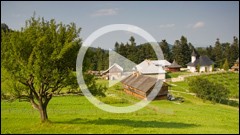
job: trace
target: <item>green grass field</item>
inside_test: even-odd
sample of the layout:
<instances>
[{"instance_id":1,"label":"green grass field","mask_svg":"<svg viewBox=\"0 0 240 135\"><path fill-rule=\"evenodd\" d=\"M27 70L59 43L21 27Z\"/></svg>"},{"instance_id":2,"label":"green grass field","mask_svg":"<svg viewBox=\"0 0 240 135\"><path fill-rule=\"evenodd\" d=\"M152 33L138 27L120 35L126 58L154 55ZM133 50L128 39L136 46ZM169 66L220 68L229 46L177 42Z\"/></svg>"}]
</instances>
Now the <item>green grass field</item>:
<instances>
[{"instance_id":1,"label":"green grass field","mask_svg":"<svg viewBox=\"0 0 240 135\"><path fill-rule=\"evenodd\" d=\"M49 103L48 109L49 119L53 122L51 123L40 124L39 115L37 111L32 109L29 103L25 102L15 102L11 103L5 102L1 102L1 133L79 133L239 133L239 112L237 108L217 104L215 105L208 103L204 103L200 100L194 97L191 97L187 95L179 95L185 97L185 102L180 104L168 101L153 101L149 106L134 113L122 114L116 114L105 112L97 108L87 101L89 100L82 96L74 96L56 97Z\"/></svg>"},{"instance_id":2,"label":"green grass field","mask_svg":"<svg viewBox=\"0 0 240 135\"><path fill-rule=\"evenodd\" d=\"M212 104L209 102L204 102L200 99L194 96L178 92L171 92L176 97L183 97L185 102L181 103L176 101L159 100L151 102L148 106L138 111L132 113L122 114L109 113L99 109L93 105L83 96L68 96L54 97L50 102L48 108L48 115L51 123L40 123L40 117L37 110L33 110L29 102L20 102L16 101L12 102L1 101L1 133L31 133L29 134L38 133L147 133L217 133L239 133L239 108L220 104ZM99 98L104 102L114 106L126 106L134 103L140 100L125 94L121 90L121 85L119 84L107 90L107 98ZM98 80L97 83L102 84L106 84L107 82L103 80Z\"/></svg>"},{"instance_id":3,"label":"green grass field","mask_svg":"<svg viewBox=\"0 0 240 135\"><path fill-rule=\"evenodd\" d=\"M166 77L167 78L176 78L181 75L184 75L191 74L191 72L183 71L179 71L181 72L167 72Z\"/></svg>"},{"instance_id":4,"label":"green grass field","mask_svg":"<svg viewBox=\"0 0 240 135\"><path fill-rule=\"evenodd\" d=\"M239 96L239 75L240 74L231 72L228 72L224 73L214 74L206 75L202 75L197 77L206 78L210 81L214 83L223 84L224 86L225 87L229 89L231 93L230 92L230 97L234 98L238 98ZM185 92L189 92L189 89L187 81L184 81L180 82L173 82L169 84L173 84L171 88L171 89ZM190 77L186 79L190 79L193 77Z\"/></svg>"}]
</instances>

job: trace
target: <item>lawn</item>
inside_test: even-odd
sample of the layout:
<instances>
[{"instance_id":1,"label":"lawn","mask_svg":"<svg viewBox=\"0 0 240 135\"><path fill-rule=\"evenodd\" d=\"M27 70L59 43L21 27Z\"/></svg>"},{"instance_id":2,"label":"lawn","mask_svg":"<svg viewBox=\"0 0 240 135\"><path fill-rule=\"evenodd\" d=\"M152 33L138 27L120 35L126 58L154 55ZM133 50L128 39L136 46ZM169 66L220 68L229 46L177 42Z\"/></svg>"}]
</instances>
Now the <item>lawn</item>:
<instances>
[{"instance_id":1,"label":"lawn","mask_svg":"<svg viewBox=\"0 0 240 135\"><path fill-rule=\"evenodd\" d=\"M225 72L227 73L223 73L213 74L197 76L202 78L206 78L210 81L214 83L222 84L223 85L230 90L230 97L233 98L238 98L239 96L239 75L238 73L230 72ZM186 81L176 82L172 82L170 83L172 87L171 88L172 90L176 90L185 92L189 92L189 88L188 85L187 80L192 78L193 77L188 77Z\"/></svg>"},{"instance_id":2,"label":"lawn","mask_svg":"<svg viewBox=\"0 0 240 135\"><path fill-rule=\"evenodd\" d=\"M179 71L181 72L167 72L166 74L166 78L176 78L181 75L184 75L191 74L191 72L183 71Z\"/></svg>"},{"instance_id":3,"label":"lawn","mask_svg":"<svg viewBox=\"0 0 240 135\"><path fill-rule=\"evenodd\" d=\"M175 101L159 100L151 102L148 106L138 111L132 113L122 114L108 113L97 108L93 105L83 96L64 96L54 97L50 102L48 108L48 116L52 123L40 123L40 117L37 111L31 108L30 103L17 101L11 102L1 101L1 133L31 133L29 134L38 133L110 133L147 133L145 134L154 133L228 133L239 133L239 108L220 104L212 104L209 102L204 102L200 99L194 96L177 92L172 92L175 97L183 97L185 102L181 103ZM121 85L118 84L107 90L107 98L100 98L100 99L114 106L126 106L140 100L125 94L121 90ZM106 84L106 81L98 80L98 83ZM124 99L123 101L119 100L115 100L117 96L118 99ZM113 102L109 102L110 98L114 99Z\"/></svg>"}]
</instances>

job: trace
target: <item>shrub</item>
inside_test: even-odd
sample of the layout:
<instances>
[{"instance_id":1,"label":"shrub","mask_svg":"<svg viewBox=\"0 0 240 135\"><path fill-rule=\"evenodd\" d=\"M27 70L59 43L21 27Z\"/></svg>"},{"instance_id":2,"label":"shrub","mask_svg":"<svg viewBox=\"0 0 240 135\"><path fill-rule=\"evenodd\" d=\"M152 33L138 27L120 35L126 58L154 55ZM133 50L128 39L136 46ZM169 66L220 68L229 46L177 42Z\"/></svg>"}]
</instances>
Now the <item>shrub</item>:
<instances>
[{"instance_id":1,"label":"shrub","mask_svg":"<svg viewBox=\"0 0 240 135\"><path fill-rule=\"evenodd\" d=\"M190 79L189 79L188 83L190 91L194 92L199 97L205 101L205 100L209 100L213 102L211 103L215 103L217 102L219 103L224 100L227 100L229 96L230 92L228 89L221 84L216 83L212 82L205 78L195 77Z\"/></svg>"}]
</instances>

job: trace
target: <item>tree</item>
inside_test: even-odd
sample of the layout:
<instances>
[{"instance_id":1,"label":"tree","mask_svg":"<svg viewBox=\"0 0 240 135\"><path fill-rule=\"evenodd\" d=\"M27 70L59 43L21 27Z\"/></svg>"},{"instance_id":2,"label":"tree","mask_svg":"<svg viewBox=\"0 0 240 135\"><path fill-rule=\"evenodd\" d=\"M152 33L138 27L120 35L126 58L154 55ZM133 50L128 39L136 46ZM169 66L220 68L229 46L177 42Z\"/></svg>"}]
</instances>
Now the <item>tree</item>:
<instances>
[{"instance_id":1,"label":"tree","mask_svg":"<svg viewBox=\"0 0 240 135\"><path fill-rule=\"evenodd\" d=\"M226 58L222 68L226 71L230 70L229 69L229 66L228 61Z\"/></svg>"},{"instance_id":2,"label":"tree","mask_svg":"<svg viewBox=\"0 0 240 135\"><path fill-rule=\"evenodd\" d=\"M183 36L181 36L180 41L178 40L176 40L172 49L173 56L175 60L176 60L178 64L182 66L186 66L187 63L190 62L191 58L191 48L190 48L191 46L187 44L187 38Z\"/></svg>"},{"instance_id":3,"label":"tree","mask_svg":"<svg viewBox=\"0 0 240 135\"><path fill-rule=\"evenodd\" d=\"M116 42L115 45L115 49L113 49L117 52L119 52L119 46L120 46L118 42Z\"/></svg>"},{"instance_id":4,"label":"tree","mask_svg":"<svg viewBox=\"0 0 240 135\"><path fill-rule=\"evenodd\" d=\"M81 41L78 37L80 31L73 22L68 25L64 25L61 23L57 24L53 18L51 21L45 21L44 18L40 19L41 18L30 17L32 18L26 21L26 26L20 31L9 32L5 32L1 33L2 38L1 45L2 49L1 53L2 61L1 59L2 68L6 69L13 79L20 83L25 89L21 89L16 88L14 89L16 93L18 98L24 98L28 100L32 105L36 109L40 112L41 120L43 122L48 121L47 108L48 103L52 98L54 93L59 92L62 88L67 86L78 87L76 79L76 75L72 72L73 70L73 66L72 61L76 59L78 51L79 50Z\"/></svg>"},{"instance_id":5,"label":"tree","mask_svg":"<svg viewBox=\"0 0 240 135\"><path fill-rule=\"evenodd\" d=\"M3 23L1 23L1 30L5 31L3 32L9 31L10 31L10 30L7 24Z\"/></svg>"},{"instance_id":6,"label":"tree","mask_svg":"<svg viewBox=\"0 0 240 135\"><path fill-rule=\"evenodd\" d=\"M128 52L127 58L132 61L135 62L137 62L137 58L136 53L137 55L136 51L137 51L135 40L133 36L131 36L129 40L130 42L130 46L127 42L126 46L128 51L127 54Z\"/></svg>"},{"instance_id":7,"label":"tree","mask_svg":"<svg viewBox=\"0 0 240 135\"><path fill-rule=\"evenodd\" d=\"M239 42L238 38L234 36L233 38L233 42L230 47L230 52L232 53L229 53L229 65L232 66L234 65L234 63L237 59L238 57L239 59Z\"/></svg>"},{"instance_id":8,"label":"tree","mask_svg":"<svg viewBox=\"0 0 240 135\"><path fill-rule=\"evenodd\" d=\"M96 51L96 55L94 55L98 58L96 58L97 62L96 61L97 66L96 66L98 71L102 70L103 68L103 52L101 48L99 46Z\"/></svg>"},{"instance_id":9,"label":"tree","mask_svg":"<svg viewBox=\"0 0 240 135\"><path fill-rule=\"evenodd\" d=\"M224 58L223 57L223 48L218 38L217 39L217 40L214 47L213 51L215 58L216 66L219 67L220 67L222 62L223 62Z\"/></svg>"},{"instance_id":10,"label":"tree","mask_svg":"<svg viewBox=\"0 0 240 135\"><path fill-rule=\"evenodd\" d=\"M215 56L213 50L213 48L210 44L210 46L206 48L207 54L207 55L211 60L215 61Z\"/></svg>"},{"instance_id":11,"label":"tree","mask_svg":"<svg viewBox=\"0 0 240 135\"><path fill-rule=\"evenodd\" d=\"M181 40L181 47L182 45L181 49L182 47L181 52L183 55L183 60L181 65L184 66L191 61L191 51L188 44L187 43L187 38L183 36L182 35L180 42Z\"/></svg>"},{"instance_id":12,"label":"tree","mask_svg":"<svg viewBox=\"0 0 240 135\"><path fill-rule=\"evenodd\" d=\"M160 46L164 55L164 59L166 59L168 61L172 61L172 56L171 51L167 42L165 41L167 40L162 40L162 42L160 42Z\"/></svg>"}]
</instances>

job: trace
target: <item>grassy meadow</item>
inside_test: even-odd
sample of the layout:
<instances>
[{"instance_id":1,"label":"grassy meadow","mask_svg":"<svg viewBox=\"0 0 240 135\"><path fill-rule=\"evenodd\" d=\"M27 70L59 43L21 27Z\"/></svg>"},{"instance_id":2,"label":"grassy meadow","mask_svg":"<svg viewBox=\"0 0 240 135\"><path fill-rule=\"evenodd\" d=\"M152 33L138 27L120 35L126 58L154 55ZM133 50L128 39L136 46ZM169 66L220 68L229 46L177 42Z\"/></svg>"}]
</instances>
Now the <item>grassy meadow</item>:
<instances>
[{"instance_id":1,"label":"grassy meadow","mask_svg":"<svg viewBox=\"0 0 240 135\"><path fill-rule=\"evenodd\" d=\"M48 114L50 123L40 123L40 116L37 110L34 110L28 102L20 102L17 100L13 102L1 101L1 133L27 133L31 134L36 133L113 133L178 133L234 133L239 134L239 108L221 104L213 104L208 101L204 102L200 99L187 93L182 93L184 89L187 85L183 82L179 82L170 88L175 90L171 92L175 97L180 97L184 98L184 102L161 100L154 101L144 108L135 112L126 114L110 113L101 110L93 105L83 96L55 96L50 102L48 106ZM139 99L130 96L121 91L121 85L118 83L106 91L107 97L98 99L113 106L126 106L138 102ZM107 80L98 80L97 84L107 85Z\"/></svg>"}]
</instances>

